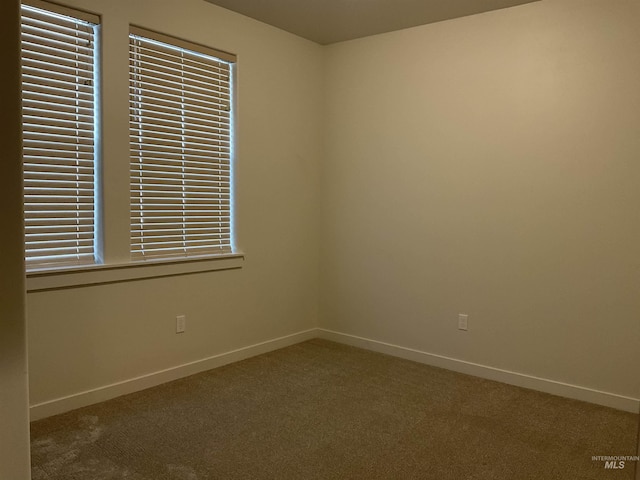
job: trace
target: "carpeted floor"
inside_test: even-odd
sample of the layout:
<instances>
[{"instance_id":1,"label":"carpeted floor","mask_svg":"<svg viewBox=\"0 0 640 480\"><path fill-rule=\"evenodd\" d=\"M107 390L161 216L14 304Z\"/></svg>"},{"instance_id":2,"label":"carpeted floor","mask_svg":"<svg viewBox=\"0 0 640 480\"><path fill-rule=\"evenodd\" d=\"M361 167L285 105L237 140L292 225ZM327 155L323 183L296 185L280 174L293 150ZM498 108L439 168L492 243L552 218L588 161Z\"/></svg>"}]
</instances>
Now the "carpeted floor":
<instances>
[{"instance_id":1,"label":"carpeted floor","mask_svg":"<svg viewBox=\"0 0 640 480\"><path fill-rule=\"evenodd\" d=\"M552 480L575 480L632 479L633 464L617 470L604 470L604 462L592 462L592 455L634 455L638 419L636 415L493 382L321 340L314 340L113 400L32 423L33 480L150 480L315 479Z\"/></svg>"}]
</instances>

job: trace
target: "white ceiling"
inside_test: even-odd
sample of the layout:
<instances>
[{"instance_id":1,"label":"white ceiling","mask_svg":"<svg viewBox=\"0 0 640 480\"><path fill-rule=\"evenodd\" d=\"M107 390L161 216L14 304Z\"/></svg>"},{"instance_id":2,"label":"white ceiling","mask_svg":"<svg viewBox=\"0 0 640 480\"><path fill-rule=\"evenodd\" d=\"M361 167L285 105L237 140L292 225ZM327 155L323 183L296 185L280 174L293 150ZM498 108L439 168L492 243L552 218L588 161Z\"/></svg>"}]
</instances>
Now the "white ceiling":
<instances>
[{"instance_id":1,"label":"white ceiling","mask_svg":"<svg viewBox=\"0 0 640 480\"><path fill-rule=\"evenodd\" d=\"M323 45L401 29L529 3L537 0L205 0L212 3L272 25Z\"/></svg>"}]
</instances>

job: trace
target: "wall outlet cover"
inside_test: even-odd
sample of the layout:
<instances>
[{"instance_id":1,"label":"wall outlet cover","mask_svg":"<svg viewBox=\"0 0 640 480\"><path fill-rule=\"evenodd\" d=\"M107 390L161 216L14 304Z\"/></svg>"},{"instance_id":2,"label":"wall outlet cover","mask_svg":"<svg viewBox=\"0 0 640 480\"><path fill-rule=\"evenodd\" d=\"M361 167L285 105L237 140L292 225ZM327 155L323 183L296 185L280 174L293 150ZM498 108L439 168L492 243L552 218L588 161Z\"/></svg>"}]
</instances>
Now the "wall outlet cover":
<instances>
[{"instance_id":1,"label":"wall outlet cover","mask_svg":"<svg viewBox=\"0 0 640 480\"><path fill-rule=\"evenodd\" d=\"M461 330L467 331L468 329L468 315L466 314L459 314L458 317L458 329Z\"/></svg>"}]
</instances>

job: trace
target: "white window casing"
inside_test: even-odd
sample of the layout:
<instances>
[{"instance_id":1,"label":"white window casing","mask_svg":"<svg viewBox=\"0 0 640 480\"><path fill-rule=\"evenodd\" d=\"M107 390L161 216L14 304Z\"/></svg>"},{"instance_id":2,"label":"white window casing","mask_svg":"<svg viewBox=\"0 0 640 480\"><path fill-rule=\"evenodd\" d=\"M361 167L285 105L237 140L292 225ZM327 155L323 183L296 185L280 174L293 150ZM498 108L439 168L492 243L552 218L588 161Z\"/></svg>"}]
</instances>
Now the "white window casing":
<instances>
[{"instance_id":1,"label":"white window casing","mask_svg":"<svg viewBox=\"0 0 640 480\"><path fill-rule=\"evenodd\" d=\"M131 256L133 260L143 260L227 254L232 252L231 211L232 126L232 93L233 55L135 27L131 27L129 60L130 72L130 114Z\"/></svg>"},{"instance_id":2,"label":"white window casing","mask_svg":"<svg viewBox=\"0 0 640 480\"><path fill-rule=\"evenodd\" d=\"M95 221L96 145L95 138L96 84L96 39L99 17L41 2L30 2L22 5L22 35L23 159L24 181L25 253L27 270L95 263L96 225Z\"/></svg>"}]
</instances>

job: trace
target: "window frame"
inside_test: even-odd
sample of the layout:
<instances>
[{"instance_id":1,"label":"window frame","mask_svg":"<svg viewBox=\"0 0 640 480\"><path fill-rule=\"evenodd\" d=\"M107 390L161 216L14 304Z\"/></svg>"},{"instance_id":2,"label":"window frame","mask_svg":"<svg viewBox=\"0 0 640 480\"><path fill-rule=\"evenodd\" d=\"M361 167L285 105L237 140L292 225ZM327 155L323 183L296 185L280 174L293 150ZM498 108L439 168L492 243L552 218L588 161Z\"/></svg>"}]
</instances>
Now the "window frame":
<instances>
[{"instance_id":1,"label":"window frame","mask_svg":"<svg viewBox=\"0 0 640 480\"><path fill-rule=\"evenodd\" d=\"M24 243L25 247L25 268L27 272L61 269L95 265L99 262L100 254L98 248L100 234L98 213L99 151L99 45L101 18L97 15L40 0L26 0L21 4L21 58L23 64L21 74L23 97L22 115L23 149L23 173L24 183L23 198L25 221ZM50 56L46 52L56 41L57 31L64 31L71 22L76 32L82 23L92 30L85 35L92 40L90 62L77 62L73 67L72 56L58 64L43 64L40 58ZM49 107L47 98L56 88L54 83L73 75L74 70L76 77L75 99L62 96L55 97L56 107ZM27 255L28 246L39 246L42 251L56 250L50 243L56 243L62 247L76 250L76 254ZM25 23L31 23L42 32L49 31L25 50ZM80 100L80 73L91 73L89 95L85 100ZM69 194L75 182L74 202L53 204L50 200L63 193ZM82 48L76 43L74 47L66 38L57 51L78 55ZM68 137L72 142L57 143L67 137L61 133L44 133L57 130L75 130L75 135ZM44 24L38 17L42 15L65 18ZM82 117L88 117L90 112L90 128L80 126ZM50 157L39 164L38 156L50 151ZM54 218L58 221L52 225L43 224L45 218ZM36 10L31 15L26 14L24 7ZM25 80L32 80L33 85L25 89ZM65 86L63 92L72 93L74 89ZM57 110L64 103L68 112ZM90 188L88 193L79 193L82 188ZM30 222L43 223L30 228ZM73 121L63 117L75 117L75 127ZM47 116L50 111L59 114ZM37 23L43 23L43 27L36 27ZM45 230L41 234L34 230ZM33 117L29 123L27 117ZM75 234L70 230L75 227Z\"/></svg>"},{"instance_id":2,"label":"window frame","mask_svg":"<svg viewBox=\"0 0 640 480\"><path fill-rule=\"evenodd\" d=\"M227 52L130 24L129 30L130 146L130 194L131 262L216 257L234 252L233 185L234 147L235 73L236 56ZM181 169L179 173L163 181L172 182L171 191L176 188L176 183L182 182L182 192L172 192L169 200L156 198L167 194L145 182L145 176L153 170ZM168 158L154 159L155 153L138 151L143 142L138 139L145 127L149 129L146 134L152 142L168 136L167 144L182 138L182 153L167 145L164 153ZM167 102L166 97L178 94L183 107L159 107L179 111L183 122L177 127L162 114L148 113L139 118L140 111L150 112ZM151 208L154 228L163 229L174 222L170 235L159 235L156 230L153 237L146 237L144 203L148 197L154 197ZM183 63L175 69L182 74L183 83L177 83L180 89L160 85L175 81L154 62ZM207 107L201 105L200 73L190 73L191 68L205 68L211 74ZM159 210L166 210L157 215L176 215L181 220L160 222L155 213ZM205 130L208 135L206 140L183 140L191 135L201 135ZM147 82L155 83L139 96L140 85ZM189 200L194 196L207 198L207 204L201 200ZM200 117L216 115L217 119L204 120ZM203 108L207 108L206 113L193 112ZM137 49L148 49L146 54L139 53ZM145 68L141 80L140 64ZM182 208L174 203L181 198ZM202 216L202 210L206 210L210 213ZM169 134L166 129L179 131ZM169 160L172 155L182 158ZM174 244L165 247L172 239ZM203 228L203 221L210 226ZM206 243L198 238L205 237ZM160 190L168 188L164 184ZM201 173L193 174L194 169Z\"/></svg>"},{"instance_id":3,"label":"window frame","mask_svg":"<svg viewBox=\"0 0 640 480\"><path fill-rule=\"evenodd\" d=\"M124 151L124 147L129 148L128 131L123 129L121 123L114 121L114 114L123 115L123 108L128 102L121 87L128 82L128 78L120 78L125 70L115 65L116 54L127 41L127 37L115 39L111 32L116 31L111 27L105 37L102 15L40 0L23 0L25 4L76 18L98 20L99 30L96 36L97 46L96 61L98 69L95 95L98 108L96 115L97 134L95 139L96 151L96 211L98 216L95 255L97 263L81 265L49 265L26 270L27 292L33 292L111 283L151 278L238 269L244 266L245 255L236 246L236 221L234 205L235 127L235 110L237 99L234 91L231 98L232 113L230 127L233 134L231 145L231 166L230 185L232 189L231 198L231 253L222 254L139 261L131 259L130 247L123 243L125 225L130 225L130 217L123 218L125 205L113 191L114 178L121 190L129 179L123 175L122 160L116 160ZM231 87L235 90L237 85L236 68L234 63ZM105 86L101 79L114 75L116 79ZM233 55L222 51L203 47L220 55ZM108 156L105 174L104 151ZM167 38L180 40L172 36L155 33ZM111 192L105 193L104 182ZM185 41L191 46L200 44ZM145 28L145 32L154 32Z\"/></svg>"}]
</instances>

